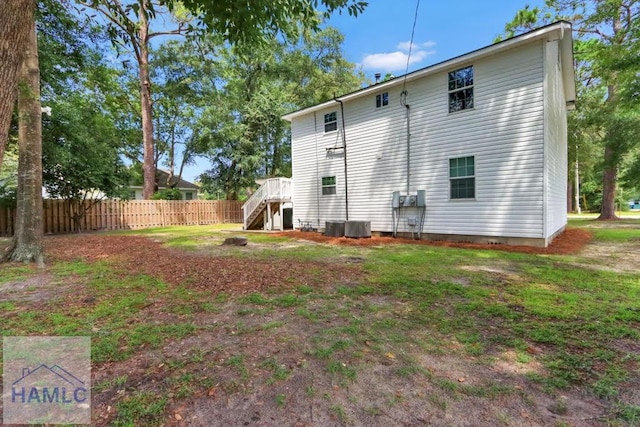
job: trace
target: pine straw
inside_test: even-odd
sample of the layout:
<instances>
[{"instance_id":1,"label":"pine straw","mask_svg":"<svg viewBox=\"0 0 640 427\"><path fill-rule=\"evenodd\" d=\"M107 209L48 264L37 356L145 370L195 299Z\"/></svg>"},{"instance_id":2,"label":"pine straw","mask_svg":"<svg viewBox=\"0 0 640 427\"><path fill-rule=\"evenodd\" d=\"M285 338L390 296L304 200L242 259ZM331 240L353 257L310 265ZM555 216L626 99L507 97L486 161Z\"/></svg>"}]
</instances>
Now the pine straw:
<instances>
[{"instance_id":1,"label":"pine straw","mask_svg":"<svg viewBox=\"0 0 640 427\"><path fill-rule=\"evenodd\" d=\"M461 248L493 250L533 254L547 254L564 255L575 254L581 251L592 238L592 234L586 230L574 228L567 228L563 233L555 238L550 246L546 248L539 248L521 245L492 244L460 243L440 241L416 240L402 238L376 237L357 239L342 237L328 237L319 233L295 231L278 233L274 235L307 240L334 245L366 246L381 246L395 244L411 244Z\"/></svg>"}]
</instances>

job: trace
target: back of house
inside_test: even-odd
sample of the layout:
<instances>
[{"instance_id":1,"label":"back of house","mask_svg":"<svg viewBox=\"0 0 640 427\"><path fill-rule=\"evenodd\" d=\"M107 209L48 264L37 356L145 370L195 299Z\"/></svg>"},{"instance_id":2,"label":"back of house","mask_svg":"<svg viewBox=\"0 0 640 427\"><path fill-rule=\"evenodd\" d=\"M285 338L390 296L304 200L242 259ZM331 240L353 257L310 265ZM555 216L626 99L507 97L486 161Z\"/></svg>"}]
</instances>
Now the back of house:
<instances>
[{"instance_id":1,"label":"back of house","mask_svg":"<svg viewBox=\"0 0 640 427\"><path fill-rule=\"evenodd\" d=\"M292 127L293 199L294 219L323 229L327 221L359 220L369 222L372 231L440 240L469 241L546 246L567 224L567 111L576 101L570 23L558 22L539 29L414 72L287 115Z\"/></svg>"}]
</instances>

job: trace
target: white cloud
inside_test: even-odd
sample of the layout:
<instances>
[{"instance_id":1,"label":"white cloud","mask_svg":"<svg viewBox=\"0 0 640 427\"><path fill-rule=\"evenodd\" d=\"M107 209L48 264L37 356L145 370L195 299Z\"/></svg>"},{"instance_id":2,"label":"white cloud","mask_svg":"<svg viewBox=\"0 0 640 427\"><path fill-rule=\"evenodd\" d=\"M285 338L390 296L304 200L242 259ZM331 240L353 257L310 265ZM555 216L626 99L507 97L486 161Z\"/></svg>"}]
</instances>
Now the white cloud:
<instances>
[{"instance_id":1,"label":"white cloud","mask_svg":"<svg viewBox=\"0 0 640 427\"><path fill-rule=\"evenodd\" d=\"M428 41L423 43L415 43L411 44L408 40L407 42L402 42L397 45L397 49L401 50L402 51L408 52L410 46L412 46L412 50L428 49L433 47L437 44L436 43L432 41Z\"/></svg>"},{"instance_id":2,"label":"white cloud","mask_svg":"<svg viewBox=\"0 0 640 427\"><path fill-rule=\"evenodd\" d=\"M406 68L409 48L411 46L410 42L402 42L397 45L397 50L393 52L368 54L363 58L361 66L365 69L369 69L382 72L402 71ZM436 51L431 49L436 43L431 41L420 43L414 43L412 46L411 58L409 60L409 65L419 63L426 59L427 57L436 53Z\"/></svg>"}]
</instances>

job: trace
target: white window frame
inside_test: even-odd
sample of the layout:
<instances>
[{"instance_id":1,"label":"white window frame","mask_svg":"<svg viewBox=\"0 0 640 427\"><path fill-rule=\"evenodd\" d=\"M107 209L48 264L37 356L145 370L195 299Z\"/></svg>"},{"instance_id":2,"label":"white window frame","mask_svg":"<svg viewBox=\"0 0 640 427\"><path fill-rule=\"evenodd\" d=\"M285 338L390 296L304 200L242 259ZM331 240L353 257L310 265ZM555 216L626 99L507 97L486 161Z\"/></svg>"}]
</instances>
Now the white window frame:
<instances>
[{"instance_id":1,"label":"white window frame","mask_svg":"<svg viewBox=\"0 0 640 427\"><path fill-rule=\"evenodd\" d=\"M389 105L389 93L387 92L382 92L384 93L377 94L376 97L376 108L382 108Z\"/></svg>"},{"instance_id":2,"label":"white window frame","mask_svg":"<svg viewBox=\"0 0 640 427\"><path fill-rule=\"evenodd\" d=\"M321 183L322 195L325 196L329 196L336 195L337 193L337 180L335 175L331 176L323 176L321 179ZM332 182L330 182L325 184L325 180L328 180Z\"/></svg>"},{"instance_id":3,"label":"white window frame","mask_svg":"<svg viewBox=\"0 0 640 427\"><path fill-rule=\"evenodd\" d=\"M324 115L324 133L327 133L336 132L338 123L337 122L337 111L333 111ZM334 128L327 130L328 126L330 127L334 127Z\"/></svg>"},{"instance_id":4,"label":"white window frame","mask_svg":"<svg viewBox=\"0 0 640 427\"><path fill-rule=\"evenodd\" d=\"M470 156L453 157L448 159L449 190L449 200L475 200L477 188L476 187L476 161L475 156L472 155ZM473 180L473 197L460 197L458 196L454 197L453 185L454 181L469 180L469 179ZM464 159L465 160L470 158L473 162L473 173L470 175L460 175L452 176L452 161L456 160L457 161ZM466 169L470 166L465 164L463 167ZM460 167L456 165L457 169Z\"/></svg>"},{"instance_id":5,"label":"white window frame","mask_svg":"<svg viewBox=\"0 0 640 427\"><path fill-rule=\"evenodd\" d=\"M474 65L470 65L452 71L447 74L447 84L448 92L447 99L448 109L450 114L474 109L475 105L475 93L474 89L475 77ZM462 107L458 109L452 109L452 96L461 93L465 93L470 90L471 96L471 106L467 106L468 102L465 96ZM471 82L466 79L462 80L456 77L456 74L469 69L471 73Z\"/></svg>"}]
</instances>

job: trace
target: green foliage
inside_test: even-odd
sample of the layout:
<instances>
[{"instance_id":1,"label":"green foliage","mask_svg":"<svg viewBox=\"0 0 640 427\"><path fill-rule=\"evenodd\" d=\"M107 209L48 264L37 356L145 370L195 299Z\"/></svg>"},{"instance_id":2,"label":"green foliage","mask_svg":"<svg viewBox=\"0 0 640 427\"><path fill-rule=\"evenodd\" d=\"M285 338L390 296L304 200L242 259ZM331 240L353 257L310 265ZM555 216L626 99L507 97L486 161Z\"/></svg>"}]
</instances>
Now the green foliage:
<instances>
[{"instance_id":1,"label":"green foliage","mask_svg":"<svg viewBox=\"0 0 640 427\"><path fill-rule=\"evenodd\" d=\"M233 44L237 44L247 51L258 43L262 42L267 43L281 34L290 40L296 40L302 29L311 30L319 30L322 16L327 17L332 13L339 10L346 9L349 14L354 16L363 11L368 2L357 0L316 0L312 1L282 0L275 2L267 0L262 0L250 2L243 2L240 7L233 1L179 0L165 0L171 9L181 5L193 13L212 31L219 34L224 34L225 40ZM318 12L319 5L323 11L321 16Z\"/></svg>"},{"instance_id":2,"label":"green foliage","mask_svg":"<svg viewBox=\"0 0 640 427\"><path fill-rule=\"evenodd\" d=\"M290 129L280 117L290 111L330 99L335 95L358 89L364 80L363 76L355 71L355 67L343 58L341 48L344 36L334 28L327 28L320 32L301 39L293 46L275 38L256 48L248 56L238 49L228 48L216 53L215 75L220 77L216 92L212 93L212 107L208 108L202 118L200 137L209 148L207 156L212 161L212 168L199 178L205 191L211 194L221 191L230 199L236 199L247 187L253 187L256 177L291 176Z\"/></svg>"},{"instance_id":3,"label":"green foliage","mask_svg":"<svg viewBox=\"0 0 640 427\"><path fill-rule=\"evenodd\" d=\"M165 189L157 191L153 196L152 199L155 200L180 200L182 199L182 195L179 189Z\"/></svg>"},{"instance_id":4,"label":"green foliage","mask_svg":"<svg viewBox=\"0 0 640 427\"><path fill-rule=\"evenodd\" d=\"M106 197L127 197L128 174L120 158L120 150L123 138L121 125L109 109L108 100L113 96L113 89L118 87L117 74L102 62L97 42L104 41L104 35L67 11L59 2L44 1L39 3L39 50L43 106L50 108L51 115L43 114L43 183L48 193L53 197L77 200Z\"/></svg>"},{"instance_id":5,"label":"green foliage","mask_svg":"<svg viewBox=\"0 0 640 427\"><path fill-rule=\"evenodd\" d=\"M51 196L66 199L81 200L94 197L128 197L128 170L120 158L118 147L119 143L118 132L113 122L87 97L81 94L68 94L66 98L51 99L49 103L53 111L52 117L45 119L43 129L43 179L45 188Z\"/></svg>"}]
</instances>

